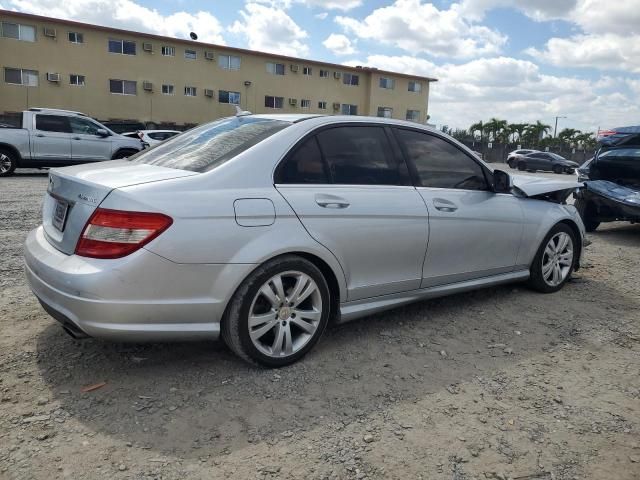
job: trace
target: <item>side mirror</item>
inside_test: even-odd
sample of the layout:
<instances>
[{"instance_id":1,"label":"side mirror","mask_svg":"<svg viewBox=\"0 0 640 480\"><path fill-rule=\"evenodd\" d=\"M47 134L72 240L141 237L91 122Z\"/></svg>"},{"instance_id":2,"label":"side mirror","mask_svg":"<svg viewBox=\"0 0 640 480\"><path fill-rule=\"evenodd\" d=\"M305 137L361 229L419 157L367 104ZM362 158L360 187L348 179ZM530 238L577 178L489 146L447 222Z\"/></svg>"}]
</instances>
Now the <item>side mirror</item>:
<instances>
[{"instance_id":1,"label":"side mirror","mask_svg":"<svg viewBox=\"0 0 640 480\"><path fill-rule=\"evenodd\" d=\"M110 135L108 131L105 129L97 129L95 135L104 138L109 136Z\"/></svg>"},{"instance_id":2,"label":"side mirror","mask_svg":"<svg viewBox=\"0 0 640 480\"><path fill-rule=\"evenodd\" d=\"M493 170L493 189L495 193L511 193L512 183L511 177L508 173L501 170Z\"/></svg>"}]
</instances>

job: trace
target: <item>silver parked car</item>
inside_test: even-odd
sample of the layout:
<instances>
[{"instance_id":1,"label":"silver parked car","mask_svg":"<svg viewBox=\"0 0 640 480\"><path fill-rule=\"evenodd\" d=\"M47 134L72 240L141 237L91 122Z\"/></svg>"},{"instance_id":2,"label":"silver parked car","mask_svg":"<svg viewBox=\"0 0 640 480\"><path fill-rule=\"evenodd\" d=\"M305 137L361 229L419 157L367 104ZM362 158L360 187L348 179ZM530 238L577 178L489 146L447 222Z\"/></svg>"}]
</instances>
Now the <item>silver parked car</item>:
<instances>
[{"instance_id":1,"label":"silver parked car","mask_svg":"<svg viewBox=\"0 0 640 480\"><path fill-rule=\"evenodd\" d=\"M330 320L346 321L418 300L509 282L525 281L541 292L556 292L579 266L585 230L576 209L564 202L578 182L511 178L506 172L490 170L473 152L444 134L413 123L382 118L298 115L248 115L244 112L193 129L126 160L51 170L43 211L43 225L29 233L25 247L26 274L33 291L46 310L72 335L134 341L216 339L220 334L229 347L245 360L269 366L281 366L299 359L315 345Z\"/></svg>"}]
</instances>

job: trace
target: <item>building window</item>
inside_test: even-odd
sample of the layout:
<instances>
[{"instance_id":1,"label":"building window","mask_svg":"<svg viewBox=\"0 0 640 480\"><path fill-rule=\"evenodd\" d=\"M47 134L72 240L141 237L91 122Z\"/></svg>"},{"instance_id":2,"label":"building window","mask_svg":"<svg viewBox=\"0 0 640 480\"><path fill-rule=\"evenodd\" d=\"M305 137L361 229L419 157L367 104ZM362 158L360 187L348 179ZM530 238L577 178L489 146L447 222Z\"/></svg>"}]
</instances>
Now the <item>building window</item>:
<instances>
[{"instance_id":1,"label":"building window","mask_svg":"<svg viewBox=\"0 0 640 480\"><path fill-rule=\"evenodd\" d=\"M318 104L318 109L325 110L327 109L327 102L325 101L319 101Z\"/></svg>"},{"instance_id":2,"label":"building window","mask_svg":"<svg viewBox=\"0 0 640 480\"><path fill-rule=\"evenodd\" d=\"M174 85L172 84L163 84L162 87L162 94L167 95L174 95Z\"/></svg>"},{"instance_id":3,"label":"building window","mask_svg":"<svg viewBox=\"0 0 640 480\"><path fill-rule=\"evenodd\" d=\"M344 115L357 115L357 105L343 104L341 106L341 113Z\"/></svg>"},{"instance_id":4,"label":"building window","mask_svg":"<svg viewBox=\"0 0 640 480\"><path fill-rule=\"evenodd\" d=\"M380 88L389 89L394 89L395 85L395 80L390 78L380 77L379 82L379 84Z\"/></svg>"},{"instance_id":5,"label":"building window","mask_svg":"<svg viewBox=\"0 0 640 480\"><path fill-rule=\"evenodd\" d=\"M408 91L417 93L421 92L422 86L423 85L419 82L413 81L409 81L408 86Z\"/></svg>"},{"instance_id":6,"label":"building window","mask_svg":"<svg viewBox=\"0 0 640 480\"><path fill-rule=\"evenodd\" d=\"M137 81L132 81L111 79L109 80L110 86L110 93L116 94L129 95L137 95Z\"/></svg>"},{"instance_id":7,"label":"building window","mask_svg":"<svg viewBox=\"0 0 640 480\"><path fill-rule=\"evenodd\" d=\"M329 76L329 72L330 71L321 69L319 72L319 76L322 78L328 78Z\"/></svg>"},{"instance_id":8,"label":"building window","mask_svg":"<svg viewBox=\"0 0 640 480\"><path fill-rule=\"evenodd\" d=\"M68 32L68 38L69 42L77 44L81 44L85 42L84 41L83 33L75 32Z\"/></svg>"},{"instance_id":9,"label":"building window","mask_svg":"<svg viewBox=\"0 0 640 480\"><path fill-rule=\"evenodd\" d=\"M171 46L162 46L161 49L161 55L164 56L169 56L174 57L175 55L175 47Z\"/></svg>"},{"instance_id":10,"label":"building window","mask_svg":"<svg viewBox=\"0 0 640 480\"><path fill-rule=\"evenodd\" d=\"M312 75L312 67L308 67L304 66L302 71L303 75L310 76Z\"/></svg>"},{"instance_id":11,"label":"building window","mask_svg":"<svg viewBox=\"0 0 640 480\"><path fill-rule=\"evenodd\" d=\"M27 86L30 87L34 87L38 86L38 71L22 69L12 68L5 68L5 82L7 83Z\"/></svg>"},{"instance_id":12,"label":"building window","mask_svg":"<svg viewBox=\"0 0 640 480\"><path fill-rule=\"evenodd\" d=\"M406 116L406 120L416 122L420 122L420 111L418 110L407 110Z\"/></svg>"},{"instance_id":13,"label":"building window","mask_svg":"<svg viewBox=\"0 0 640 480\"><path fill-rule=\"evenodd\" d=\"M184 53L184 57L187 59L197 59L197 52L194 50L186 49Z\"/></svg>"},{"instance_id":14,"label":"building window","mask_svg":"<svg viewBox=\"0 0 640 480\"><path fill-rule=\"evenodd\" d=\"M283 108L284 98L285 97L265 96L265 107L270 108L279 109Z\"/></svg>"},{"instance_id":15,"label":"building window","mask_svg":"<svg viewBox=\"0 0 640 480\"><path fill-rule=\"evenodd\" d=\"M218 55L218 64L221 68L229 70L240 70L241 59L240 57L231 55Z\"/></svg>"},{"instance_id":16,"label":"building window","mask_svg":"<svg viewBox=\"0 0 640 480\"><path fill-rule=\"evenodd\" d=\"M310 108L310 100L308 99L301 99L301 108L308 109Z\"/></svg>"},{"instance_id":17,"label":"building window","mask_svg":"<svg viewBox=\"0 0 640 480\"><path fill-rule=\"evenodd\" d=\"M115 39L109 39L108 44L108 49L109 53L113 53L127 55L136 55L136 43L134 42Z\"/></svg>"},{"instance_id":18,"label":"building window","mask_svg":"<svg viewBox=\"0 0 640 480\"><path fill-rule=\"evenodd\" d=\"M10 38L21 40L24 41L34 42L36 38L35 27L33 26L19 24L7 22L0 22L1 37Z\"/></svg>"},{"instance_id":19,"label":"building window","mask_svg":"<svg viewBox=\"0 0 640 480\"><path fill-rule=\"evenodd\" d=\"M272 74L279 75L284 75L285 73L285 66L286 65L277 63L267 62L266 64L266 68L267 72Z\"/></svg>"},{"instance_id":20,"label":"building window","mask_svg":"<svg viewBox=\"0 0 640 480\"><path fill-rule=\"evenodd\" d=\"M380 117L388 118L392 118L393 109L389 107L378 107L377 112L377 116Z\"/></svg>"},{"instance_id":21,"label":"building window","mask_svg":"<svg viewBox=\"0 0 640 480\"><path fill-rule=\"evenodd\" d=\"M85 76L83 75L74 74L70 74L70 82L69 80L70 85L79 86L85 86Z\"/></svg>"},{"instance_id":22,"label":"building window","mask_svg":"<svg viewBox=\"0 0 640 480\"><path fill-rule=\"evenodd\" d=\"M240 105L240 93L238 92L219 90L218 101L221 103Z\"/></svg>"},{"instance_id":23,"label":"building window","mask_svg":"<svg viewBox=\"0 0 640 480\"><path fill-rule=\"evenodd\" d=\"M351 85L355 86L359 85L359 76L354 74L346 73L343 76L343 83L346 85Z\"/></svg>"},{"instance_id":24,"label":"building window","mask_svg":"<svg viewBox=\"0 0 640 480\"><path fill-rule=\"evenodd\" d=\"M186 96L190 96L195 97L197 93L196 87L190 86L185 86L184 89L184 95Z\"/></svg>"}]
</instances>

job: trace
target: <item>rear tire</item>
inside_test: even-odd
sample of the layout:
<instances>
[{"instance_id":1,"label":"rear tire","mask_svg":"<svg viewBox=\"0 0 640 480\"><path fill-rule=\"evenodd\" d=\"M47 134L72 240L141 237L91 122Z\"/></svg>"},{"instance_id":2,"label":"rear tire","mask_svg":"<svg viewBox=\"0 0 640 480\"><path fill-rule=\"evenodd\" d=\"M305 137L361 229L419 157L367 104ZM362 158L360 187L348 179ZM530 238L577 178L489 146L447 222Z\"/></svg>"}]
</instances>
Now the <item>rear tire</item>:
<instances>
[{"instance_id":1,"label":"rear tire","mask_svg":"<svg viewBox=\"0 0 640 480\"><path fill-rule=\"evenodd\" d=\"M561 166L557 165L553 167L552 171L556 174L562 174L563 172L563 168Z\"/></svg>"},{"instance_id":2,"label":"rear tire","mask_svg":"<svg viewBox=\"0 0 640 480\"><path fill-rule=\"evenodd\" d=\"M10 150L4 149L0 149L0 177L11 176L14 172L17 166L17 161L16 154Z\"/></svg>"},{"instance_id":3,"label":"rear tire","mask_svg":"<svg viewBox=\"0 0 640 480\"><path fill-rule=\"evenodd\" d=\"M513 169L515 168L514 159L508 159L507 164L511 169Z\"/></svg>"},{"instance_id":4,"label":"rear tire","mask_svg":"<svg viewBox=\"0 0 640 480\"><path fill-rule=\"evenodd\" d=\"M252 272L244 281L231 299L221 326L222 338L230 349L247 362L273 368L281 367L295 362L304 356L319 340L328 322L331 308L331 295L326 281L321 271L310 261L294 255L286 255L267 262Z\"/></svg>"},{"instance_id":5,"label":"rear tire","mask_svg":"<svg viewBox=\"0 0 640 480\"><path fill-rule=\"evenodd\" d=\"M542 241L530 268L530 276L528 283L531 288L543 293L552 293L560 290L571 277L576 263L576 256L579 251L576 235L570 227L562 222L552 228Z\"/></svg>"},{"instance_id":6,"label":"rear tire","mask_svg":"<svg viewBox=\"0 0 640 480\"><path fill-rule=\"evenodd\" d=\"M601 222L595 219L595 216L593 206L584 199L582 198L577 198L574 205L580 216L587 232L594 232L599 226Z\"/></svg>"}]
</instances>

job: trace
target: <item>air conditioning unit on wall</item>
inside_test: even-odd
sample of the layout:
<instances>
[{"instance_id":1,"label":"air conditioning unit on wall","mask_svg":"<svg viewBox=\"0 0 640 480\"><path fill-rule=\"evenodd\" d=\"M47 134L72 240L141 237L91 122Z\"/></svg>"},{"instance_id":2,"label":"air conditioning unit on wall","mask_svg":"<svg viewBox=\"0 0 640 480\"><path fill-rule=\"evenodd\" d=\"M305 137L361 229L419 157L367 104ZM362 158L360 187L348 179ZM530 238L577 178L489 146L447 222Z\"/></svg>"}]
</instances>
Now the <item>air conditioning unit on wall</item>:
<instances>
[{"instance_id":1,"label":"air conditioning unit on wall","mask_svg":"<svg viewBox=\"0 0 640 480\"><path fill-rule=\"evenodd\" d=\"M143 81L143 89L146 91L153 91L153 86L152 82L148 81Z\"/></svg>"},{"instance_id":2,"label":"air conditioning unit on wall","mask_svg":"<svg viewBox=\"0 0 640 480\"><path fill-rule=\"evenodd\" d=\"M341 77L341 72L336 72L338 71L334 72L334 78L336 79L340 79Z\"/></svg>"},{"instance_id":3,"label":"air conditioning unit on wall","mask_svg":"<svg viewBox=\"0 0 640 480\"><path fill-rule=\"evenodd\" d=\"M338 110L340 109L340 105L342 105L338 102L334 102L333 104L333 108L334 110Z\"/></svg>"},{"instance_id":4,"label":"air conditioning unit on wall","mask_svg":"<svg viewBox=\"0 0 640 480\"><path fill-rule=\"evenodd\" d=\"M60 82L60 74L58 73L47 72L47 80L50 82L54 82L56 83Z\"/></svg>"},{"instance_id":5,"label":"air conditioning unit on wall","mask_svg":"<svg viewBox=\"0 0 640 480\"><path fill-rule=\"evenodd\" d=\"M148 52L152 52L153 50L153 45L150 43L144 42L142 45L144 51Z\"/></svg>"},{"instance_id":6,"label":"air conditioning unit on wall","mask_svg":"<svg viewBox=\"0 0 640 480\"><path fill-rule=\"evenodd\" d=\"M207 97L213 97L214 95L214 90L210 89L205 89L204 91L204 95Z\"/></svg>"},{"instance_id":7,"label":"air conditioning unit on wall","mask_svg":"<svg viewBox=\"0 0 640 480\"><path fill-rule=\"evenodd\" d=\"M297 104L297 99L293 98L289 98L289 105L294 106L298 105Z\"/></svg>"},{"instance_id":8,"label":"air conditioning unit on wall","mask_svg":"<svg viewBox=\"0 0 640 480\"><path fill-rule=\"evenodd\" d=\"M214 53L209 51L205 51L204 54L205 59L210 60L214 60Z\"/></svg>"},{"instance_id":9,"label":"air conditioning unit on wall","mask_svg":"<svg viewBox=\"0 0 640 480\"><path fill-rule=\"evenodd\" d=\"M294 72L298 72L299 70L299 65L295 64L291 64L290 67L291 71Z\"/></svg>"},{"instance_id":10,"label":"air conditioning unit on wall","mask_svg":"<svg viewBox=\"0 0 640 480\"><path fill-rule=\"evenodd\" d=\"M55 38L57 35L56 29L54 28L45 27L44 30L44 36L49 37Z\"/></svg>"}]
</instances>

